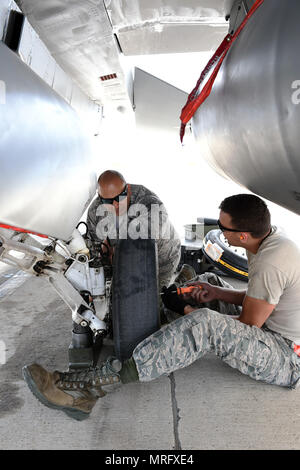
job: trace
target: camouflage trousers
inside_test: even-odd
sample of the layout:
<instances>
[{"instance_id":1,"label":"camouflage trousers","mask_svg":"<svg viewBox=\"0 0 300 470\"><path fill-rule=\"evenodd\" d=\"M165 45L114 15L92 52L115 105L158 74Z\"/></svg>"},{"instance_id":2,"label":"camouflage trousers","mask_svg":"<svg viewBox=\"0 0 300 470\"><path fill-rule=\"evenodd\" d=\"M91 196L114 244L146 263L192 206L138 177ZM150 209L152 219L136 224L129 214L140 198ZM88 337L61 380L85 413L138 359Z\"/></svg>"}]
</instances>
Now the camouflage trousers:
<instances>
[{"instance_id":1,"label":"camouflage trousers","mask_svg":"<svg viewBox=\"0 0 300 470\"><path fill-rule=\"evenodd\" d=\"M235 315L239 313L239 307L219 301L213 301L214 307L218 306L218 311L209 308L207 304L187 315L183 316L149 336L136 347L133 353L140 381L150 381L162 375L166 375L191 364L209 352L214 353L227 364L256 380L287 387L294 388L300 385L300 358L292 350L293 342L264 327L260 328L244 324L228 315ZM207 273L196 277L198 279L226 287L231 287L215 275Z\"/></svg>"}]
</instances>

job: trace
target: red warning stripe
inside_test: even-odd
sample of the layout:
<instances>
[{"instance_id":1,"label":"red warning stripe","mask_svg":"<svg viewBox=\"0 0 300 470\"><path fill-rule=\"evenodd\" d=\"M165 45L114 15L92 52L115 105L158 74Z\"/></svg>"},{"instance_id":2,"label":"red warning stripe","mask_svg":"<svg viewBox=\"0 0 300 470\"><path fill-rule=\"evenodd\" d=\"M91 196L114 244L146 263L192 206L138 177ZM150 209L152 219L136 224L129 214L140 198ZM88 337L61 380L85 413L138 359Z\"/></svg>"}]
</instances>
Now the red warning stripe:
<instances>
[{"instance_id":1,"label":"red warning stripe","mask_svg":"<svg viewBox=\"0 0 300 470\"><path fill-rule=\"evenodd\" d=\"M250 18L265 0L256 0L241 24L233 35L229 34L226 36L219 47L202 72L196 85L188 97L186 105L183 108L180 117L181 122L182 122L180 130L180 140L183 140L186 125L193 116L197 110L210 94L215 80L222 64L231 46L245 26ZM215 67L211 75L201 91L198 93L200 86L214 65Z\"/></svg>"},{"instance_id":2,"label":"red warning stripe","mask_svg":"<svg viewBox=\"0 0 300 470\"><path fill-rule=\"evenodd\" d=\"M298 345L294 344L294 351L300 358L300 345Z\"/></svg>"},{"instance_id":3,"label":"red warning stripe","mask_svg":"<svg viewBox=\"0 0 300 470\"><path fill-rule=\"evenodd\" d=\"M48 238L48 236L43 234L38 233L24 229L17 227L12 226L4 224L0 224L0 227L7 229L10 229L19 232L28 233L36 235L43 238Z\"/></svg>"}]
</instances>

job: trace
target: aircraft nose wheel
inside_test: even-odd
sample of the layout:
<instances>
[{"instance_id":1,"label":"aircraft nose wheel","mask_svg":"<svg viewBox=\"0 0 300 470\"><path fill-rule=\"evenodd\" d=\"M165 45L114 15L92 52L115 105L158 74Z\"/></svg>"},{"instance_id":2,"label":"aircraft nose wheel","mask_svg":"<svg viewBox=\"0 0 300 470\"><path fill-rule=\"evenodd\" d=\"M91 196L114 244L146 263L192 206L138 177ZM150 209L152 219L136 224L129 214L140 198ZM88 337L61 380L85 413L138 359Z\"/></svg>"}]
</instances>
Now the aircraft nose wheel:
<instances>
[{"instance_id":1,"label":"aircraft nose wheel","mask_svg":"<svg viewBox=\"0 0 300 470\"><path fill-rule=\"evenodd\" d=\"M148 336L158 330L160 326L159 313L158 289L157 251L155 241L139 239L135 240L128 239L120 240L115 250L114 259L112 287L112 310L113 338L116 356L122 361L129 358L137 345Z\"/></svg>"}]
</instances>

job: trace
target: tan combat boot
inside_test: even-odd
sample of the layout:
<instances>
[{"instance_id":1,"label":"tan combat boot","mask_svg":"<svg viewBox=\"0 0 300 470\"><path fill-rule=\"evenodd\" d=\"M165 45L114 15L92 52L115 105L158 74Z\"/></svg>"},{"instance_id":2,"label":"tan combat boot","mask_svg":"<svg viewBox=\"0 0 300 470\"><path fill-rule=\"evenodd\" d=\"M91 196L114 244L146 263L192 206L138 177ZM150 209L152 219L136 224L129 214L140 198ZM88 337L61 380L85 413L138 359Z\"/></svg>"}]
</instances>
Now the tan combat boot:
<instances>
[{"instance_id":1,"label":"tan combat boot","mask_svg":"<svg viewBox=\"0 0 300 470\"><path fill-rule=\"evenodd\" d=\"M40 402L49 408L61 410L74 419L81 421L88 418L99 396L103 396L105 394L100 387L121 381L118 373L121 368L120 361L113 359L108 359L105 364L100 367L75 371L63 372L56 371L52 373L49 372L39 365L35 364L23 367L23 377L31 391ZM99 394L97 396L90 392L93 388Z\"/></svg>"}]
</instances>

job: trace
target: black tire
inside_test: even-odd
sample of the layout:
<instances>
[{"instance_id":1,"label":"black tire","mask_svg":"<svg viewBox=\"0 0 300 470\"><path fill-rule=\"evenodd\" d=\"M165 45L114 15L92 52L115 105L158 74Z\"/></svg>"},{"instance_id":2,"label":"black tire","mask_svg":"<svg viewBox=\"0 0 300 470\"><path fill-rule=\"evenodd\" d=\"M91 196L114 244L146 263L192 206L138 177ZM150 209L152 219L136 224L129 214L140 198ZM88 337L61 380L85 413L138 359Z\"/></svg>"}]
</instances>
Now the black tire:
<instances>
[{"instance_id":1,"label":"black tire","mask_svg":"<svg viewBox=\"0 0 300 470\"><path fill-rule=\"evenodd\" d=\"M146 240L138 239L136 240L128 239L119 241L115 249L113 267L112 294L112 312L113 334L115 353L119 360L123 361L131 356L134 349L145 338L159 329L160 325L159 318L158 285L157 257L156 244L154 240Z\"/></svg>"},{"instance_id":2,"label":"black tire","mask_svg":"<svg viewBox=\"0 0 300 470\"><path fill-rule=\"evenodd\" d=\"M233 277L244 281L248 281L248 261L246 256L242 256L236 252L238 251L235 247L231 247L231 246L224 243L222 239L222 231L218 229L216 230L212 230L208 232L205 238L202 250L206 258L211 264L215 266L221 271ZM205 245L208 241L215 243L221 247L224 251L219 261L214 261L205 251Z\"/></svg>"}]
</instances>

